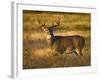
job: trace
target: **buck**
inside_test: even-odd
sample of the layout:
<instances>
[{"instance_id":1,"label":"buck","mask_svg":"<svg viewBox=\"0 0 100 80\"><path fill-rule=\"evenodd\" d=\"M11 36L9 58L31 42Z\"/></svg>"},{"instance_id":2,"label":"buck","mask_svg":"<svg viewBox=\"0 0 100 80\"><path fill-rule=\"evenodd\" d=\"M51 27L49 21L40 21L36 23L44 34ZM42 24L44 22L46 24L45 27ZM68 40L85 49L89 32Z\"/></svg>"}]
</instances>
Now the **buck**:
<instances>
[{"instance_id":1,"label":"buck","mask_svg":"<svg viewBox=\"0 0 100 80\"><path fill-rule=\"evenodd\" d=\"M66 36L55 36L54 34L54 30L55 32L57 25L58 27L60 23L58 22L56 25L52 24L52 26L48 27L44 24L46 23L42 24L41 23L41 27L43 31L47 33L47 42L50 42L51 47L52 47L58 52L62 54L65 52L72 53L76 53L78 55L82 56L82 50L85 44L85 40L82 36L78 35ZM39 23L40 25L40 22Z\"/></svg>"}]
</instances>

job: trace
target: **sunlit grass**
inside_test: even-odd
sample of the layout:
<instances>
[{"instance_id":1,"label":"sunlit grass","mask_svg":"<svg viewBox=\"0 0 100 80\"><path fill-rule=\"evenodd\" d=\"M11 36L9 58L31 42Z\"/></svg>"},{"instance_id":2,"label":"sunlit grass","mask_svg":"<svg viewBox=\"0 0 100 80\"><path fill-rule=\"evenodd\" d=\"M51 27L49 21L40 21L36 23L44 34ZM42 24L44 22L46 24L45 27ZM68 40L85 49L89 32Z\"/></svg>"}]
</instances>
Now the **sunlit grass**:
<instances>
[{"instance_id":1,"label":"sunlit grass","mask_svg":"<svg viewBox=\"0 0 100 80\"><path fill-rule=\"evenodd\" d=\"M58 53L55 57L56 52L52 49L46 41L46 35L47 34L43 33L28 34L29 37L30 35L30 40L26 39L28 38L24 39L24 49L27 49L25 50L24 51L24 56L28 56L25 58L24 59L24 63L23 65L25 69L32 68L48 68L52 67L50 68L59 67L67 67L82 66L89 66L91 62L90 59L91 54L89 53L91 53L90 50L90 33L88 30L87 32L79 31L75 32L77 31L72 31L70 32L63 32L65 33L56 32L55 35L67 36L70 35L80 35L84 37L86 41L85 48L84 46L83 52L83 56L80 57L76 55L73 53L69 54L65 54L61 55Z\"/></svg>"},{"instance_id":2,"label":"sunlit grass","mask_svg":"<svg viewBox=\"0 0 100 80\"><path fill-rule=\"evenodd\" d=\"M87 13L63 13L55 12L57 13L50 12L28 11L23 11L23 68L26 69L46 68L51 68L64 67L68 67L85 66L90 66L91 64L91 30L91 14ZM37 20L39 17L41 21L46 23L46 27L48 27L52 26L53 21L55 24L55 20L59 17L60 19L60 25L59 25L54 33L55 36L60 35L58 36L63 36L78 35L83 36L85 40L85 45L82 52L83 52L83 56L78 56L73 53L69 54L64 53L62 55L58 53L47 43L46 38L46 33L42 31L40 25Z\"/></svg>"}]
</instances>

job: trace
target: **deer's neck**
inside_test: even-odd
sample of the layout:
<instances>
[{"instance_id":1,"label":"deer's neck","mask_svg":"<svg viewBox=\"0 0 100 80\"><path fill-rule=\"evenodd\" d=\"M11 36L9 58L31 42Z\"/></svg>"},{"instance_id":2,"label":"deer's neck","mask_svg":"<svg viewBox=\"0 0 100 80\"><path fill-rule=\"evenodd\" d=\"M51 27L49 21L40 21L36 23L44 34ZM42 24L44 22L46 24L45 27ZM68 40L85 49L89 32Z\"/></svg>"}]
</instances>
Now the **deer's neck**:
<instances>
[{"instance_id":1,"label":"deer's neck","mask_svg":"<svg viewBox=\"0 0 100 80\"><path fill-rule=\"evenodd\" d=\"M53 32L50 34L52 39L54 36Z\"/></svg>"}]
</instances>

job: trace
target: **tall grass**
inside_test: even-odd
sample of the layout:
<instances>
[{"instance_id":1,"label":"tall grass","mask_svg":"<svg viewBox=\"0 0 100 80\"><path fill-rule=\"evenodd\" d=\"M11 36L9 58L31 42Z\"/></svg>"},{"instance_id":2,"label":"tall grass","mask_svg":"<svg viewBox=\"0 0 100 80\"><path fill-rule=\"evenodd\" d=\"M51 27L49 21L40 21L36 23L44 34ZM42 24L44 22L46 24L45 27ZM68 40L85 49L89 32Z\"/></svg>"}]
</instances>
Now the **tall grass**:
<instances>
[{"instance_id":1,"label":"tall grass","mask_svg":"<svg viewBox=\"0 0 100 80\"><path fill-rule=\"evenodd\" d=\"M85 66L90 66L91 64L91 42L90 44L91 40L91 15L88 13L68 13L60 12L62 13L57 12L55 13L53 12L29 11L24 10L23 13L23 25L24 23L23 30L23 68L26 69L46 68L51 68L64 67L68 67ZM64 36L75 35L79 35L84 37L85 41L85 45L82 52L83 52L83 56L78 56L73 53L67 54L65 53L61 55L54 50L48 43L46 39L46 35L41 29L41 28L38 23L37 18L39 17L41 21L42 22L46 22L46 24L49 28L52 24L52 22L55 22L56 18L60 17L60 26L57 27L57 31L53 34L56 35Z\"/></svg>"}]
</instances>

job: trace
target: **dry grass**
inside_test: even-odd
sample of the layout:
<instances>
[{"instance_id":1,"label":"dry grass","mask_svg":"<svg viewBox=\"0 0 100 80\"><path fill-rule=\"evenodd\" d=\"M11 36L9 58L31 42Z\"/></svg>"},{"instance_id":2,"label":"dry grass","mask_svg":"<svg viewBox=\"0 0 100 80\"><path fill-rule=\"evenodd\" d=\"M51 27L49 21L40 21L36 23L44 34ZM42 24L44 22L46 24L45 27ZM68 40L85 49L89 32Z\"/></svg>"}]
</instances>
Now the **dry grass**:
<instances>
[{"instance_id":1,"label":"dry grass","mask_svg":"<svg viewBox=\"0 0 100 80\"><path fill-rule=\"evenodd\" d=\"M24 58L23 56L24 62L23 67L24 69L35 68L47 68L62 67L68 67L83 66L89 66L91 62L90 61L91 52L90 51L90 33L88 30L87 32L85 31L81 32L83 31L78 31L77 33L80 34L80 35L85 37L86 42L85 46L83 50L83 56L78 56L73 53L69 54L65 54L65 53L62 55L61 55L58 53L59 54L55 56L55 51L50 47L45 38L45 34L43 33L36 33L32 34L32 33L30 34L26 34L31 38L29 39L25 38L24 41ZM77 31L69 31L71 32L57 33L59 32L55 33L55 35L59 35L59 34L63 36L68 35L76 35L76 32Z\"/></svg>"},{"instance_id":2,"label":"dry grass","mask_svg":"<svg viewBox=\"0 0 100 80\"><path fill-rule=\"evenodd\" d=\"M84 66L90 66L91 64L91 42L90 44L91 40L90 30L91 28L91 14L87 13L74 13L56 12L52 12L34 11L30 11L24 10L23 13L23 25L24 23L23 30L23 63L23 69L27 69L44 68L48 68L63 67L67 67ZM37 20L39 17L41 22L46 22L46 25L50 27L52 23L50 22L54 22L54 24L57 18L58 20L58 16L60 19L60 26L57 26L57 32L53 33L56 35L64 36L75 35L79 35L84 37L86 43L83 49L83 56L78 56L73 53L69 54L63 53L65 54L59 55L61 54L57 53L58 55L55 56L56 53L50 46L47 42L46 39L46 34L43 32L42 32Z\"/></svg>"}]
</instances>

